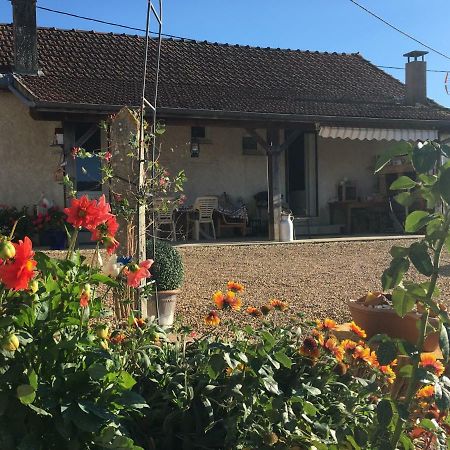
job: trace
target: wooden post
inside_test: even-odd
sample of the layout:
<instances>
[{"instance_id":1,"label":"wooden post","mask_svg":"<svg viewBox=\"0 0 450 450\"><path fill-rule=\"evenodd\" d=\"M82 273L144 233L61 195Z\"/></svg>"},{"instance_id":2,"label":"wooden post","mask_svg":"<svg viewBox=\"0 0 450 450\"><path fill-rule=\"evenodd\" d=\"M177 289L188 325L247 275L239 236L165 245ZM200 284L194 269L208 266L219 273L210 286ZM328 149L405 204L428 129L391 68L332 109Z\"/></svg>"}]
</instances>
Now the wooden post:
<instances>
[{"instance_id":1,"label":"wooden post","mask_svg":"<svg viewBox=\"0 0 450 450\"><path fill-rule=\"evenodd\" d=\"M131 208L136 208L137 204L136 196L139 189L139 150L131 141L137 142L139 138L139 121L129 108L123 107L111 122L111 143L112 163L114 174L111 184L111 189L114 194L117 194L128 200ZM117 238L121 245L122 252L137 259L141 258L141 253L140 248L142 240L140 237L139 228L142 219L141 216L143 213L145 221L145 208L142 214L141 208L138 208L138 213L132 219L127 221L119 216L118 221L120 226ZM121 318L124 318L130 314L123 305L120 298L115 299L116 314ZM134 297L135 305L141 310L141 306L137 298ZM131 297L133 294L130 289L127 294Z\"/></svg>"},{"instance_id":2,"label":"wooden post","mask_svg":"<svg viewBox=\"0 0 450 450\"><path fill-rule=\"evenodd\" d=\"M269 145L268 154L268 206L269 228L269 240L280 241L281 198L281 187L280 164L280 157L281 153L280 148L279 129L269 129L267 137Z\"/></svg>"}]
</instances>

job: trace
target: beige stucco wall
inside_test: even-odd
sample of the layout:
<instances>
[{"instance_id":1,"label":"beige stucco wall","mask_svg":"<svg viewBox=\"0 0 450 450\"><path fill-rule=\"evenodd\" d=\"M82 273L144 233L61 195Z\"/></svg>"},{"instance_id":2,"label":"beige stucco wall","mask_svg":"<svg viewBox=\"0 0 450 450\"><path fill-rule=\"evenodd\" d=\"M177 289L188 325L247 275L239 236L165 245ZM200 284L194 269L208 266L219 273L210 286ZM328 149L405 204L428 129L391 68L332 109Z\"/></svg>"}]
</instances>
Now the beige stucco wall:
<instances>
[{"instance_id":1,"label":"beige stucco wall","mask_svg":"<svg viewBox=\"0 0 450 450\"><path fill-rule=\"evenodd\" d=\"M356 185L357 191L357 196L363 200L378 190L377 177L373 174L377 155L380 154L395 143L386 141L364 141L345 139L318 138L318 177L319 211L320 222L323 224L329 223L329 211L328 202L337 198L337 184L345 177Z\"/></svg>"},{"instance_id":2,"label":"beige stucco wall","mask_svg":"<svg viewBox=\"0 0 450 450\"><path fill-rule=\"evenodd\" d=\"M220 195L225 192L235 199L240 198L249 206L251 214L254 207L253 195L261 191L267 191L267 160L266 156L243 155L242 146L242 137L246 135L244 129L225 127L206 127L206 143L200 143L200 154L198 158L192 158L190 154L191 126L168 126L161 139L161 162L173 173L180 170L184 170L187 178L185 189L188 204L192 204L197 196L208 195ZM264 131L260 131L260 136L265 137ZM282 171L284 175L284 163L282 159ZM284 177L281 184L284 192Z\"/></svg>"},{"instance_id":3,"label":"beige stucco wall","mask_svg":"<svg viewBox=\"0 0 450 450\"><path fill-rule=\"evenodd\" d=\"M63 187L54 180L54 173L59 164L60 153L48 146L53 141L54 129L62 125L58 122L35 121L31 118L27 107L11 93L0 91L0 204L12 205L18 207L31 206L37 203L42 192L50 200L62 207L63 201Z\"/></svg>"}]
</instances>

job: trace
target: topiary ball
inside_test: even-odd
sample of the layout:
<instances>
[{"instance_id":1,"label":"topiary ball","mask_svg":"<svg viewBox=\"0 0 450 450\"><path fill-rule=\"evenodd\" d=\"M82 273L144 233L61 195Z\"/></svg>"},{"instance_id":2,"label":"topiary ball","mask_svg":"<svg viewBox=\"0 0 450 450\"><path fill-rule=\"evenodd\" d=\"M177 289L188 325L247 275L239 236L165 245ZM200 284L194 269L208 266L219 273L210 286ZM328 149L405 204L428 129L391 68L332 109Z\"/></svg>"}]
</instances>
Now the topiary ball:
<instances>
[{"instance_id":1,"label":"topiary ball","mask_svg":"<svg viewBox=\"0 0 450 450\"><path fill-rule=\"evenodd\" d=\"M178 289L182 283L184 275L184 270L181 256L177 249L172 246L169 242L156 239L155 241L156 247L154 252L154 244L152 239L147 242L147 257L154 260L154 262L150 270L153 280L155 280L158 291L166 291Z\"/></svg>"}]
</instances>

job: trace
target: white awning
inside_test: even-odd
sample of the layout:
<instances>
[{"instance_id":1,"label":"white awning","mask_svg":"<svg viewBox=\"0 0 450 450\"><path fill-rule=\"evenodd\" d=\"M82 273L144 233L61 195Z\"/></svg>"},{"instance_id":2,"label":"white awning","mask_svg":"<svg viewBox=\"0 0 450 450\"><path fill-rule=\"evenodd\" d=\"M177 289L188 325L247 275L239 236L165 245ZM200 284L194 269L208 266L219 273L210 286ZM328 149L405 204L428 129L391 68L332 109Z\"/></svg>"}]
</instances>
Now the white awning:
<instances>
[{"instance_id":1,"label":"white awning","mask_svg":"<svg viewBox=\"0 0 450 450\"><path fill-rule=\"evenodd\" d=\"M319 136L325 138L336 138L356 140L376 140L399 141L434 140L438 139L438 130L404 129L369 128L367 128L320 126Z\"/></svg>"}]
</instances>

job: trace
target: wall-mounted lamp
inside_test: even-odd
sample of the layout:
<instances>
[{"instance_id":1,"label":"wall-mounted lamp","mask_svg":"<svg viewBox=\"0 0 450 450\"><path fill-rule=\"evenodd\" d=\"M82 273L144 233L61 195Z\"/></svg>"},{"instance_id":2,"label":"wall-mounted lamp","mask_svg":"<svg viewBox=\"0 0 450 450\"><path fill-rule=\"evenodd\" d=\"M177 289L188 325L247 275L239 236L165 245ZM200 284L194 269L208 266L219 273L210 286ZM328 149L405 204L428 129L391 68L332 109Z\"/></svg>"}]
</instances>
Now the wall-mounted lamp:
<instances>
[{"instance_id":1,"label":"wall-mounted lamp","mask_svg":"<svg viewBox=\"0 0 450 450\"><path fill-rule=\"evenodd\" d=\"M199 142L193 139L191 141L191 157L194 158L198 158L199 156L200 146Z\"/></svg>"},{"instance_id":2,"label":"wall-mounted lamp","mask_svg":"<svg viewBox=\"0 0 450 450\"><path fill-rule=\"evenodd\" d=\"M61 148L64 144L64 132L62 128L56 128L54 132L54 136L53 141L51 145L53 147L60 146Z\"/></svg>"}]
</instances>

